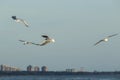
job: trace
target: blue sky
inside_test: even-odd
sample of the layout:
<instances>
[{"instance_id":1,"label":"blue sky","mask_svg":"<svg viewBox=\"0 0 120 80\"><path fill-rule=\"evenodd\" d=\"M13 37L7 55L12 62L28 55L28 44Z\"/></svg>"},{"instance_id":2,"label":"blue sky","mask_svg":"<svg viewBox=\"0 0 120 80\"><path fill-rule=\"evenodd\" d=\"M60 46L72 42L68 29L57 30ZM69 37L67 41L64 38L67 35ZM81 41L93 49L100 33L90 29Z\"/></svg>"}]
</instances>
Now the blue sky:
<instances>
[{"instance_id":1,"label":"blue sky","mask_svg":"<svg viewBox=\"0 0 120 80\"><path fill-rule=\"evenodd\" d=\"M100 45L94 46L92 45L97 42L99 40L107 36L112 34L119 33L120 27L120 4L119 6L120 2L119 0L1 0L0 3L1 7L0 8L1 12L0 19L1 24L0 25L0 35L1 39L0 52L0 64L6 64L12 66L21 67L19 68L25 69L30 64L34 66L47 66L49 70L64 70L67 68L75 68L79 71L81 67L84 67L84 70L89 71L97 70L100 71L109 71L120 70L120 63L119 65L120 57L120 49L119 51L120 46L120 44L119 46L120 40L119 35L114 37L115 38L111 38L109 42L98 44ZM28 45L23 45L17 40L21 39L38 43L40 43L43 39L41 36L42 34L46 34L52 37L56 40L56 42L40 47L42 46ZM14 22L11 17L11 16L15 15L20 18L24 19L29 23L30 27L28 28L21 24Z\"/></svg>"}]
</instances>

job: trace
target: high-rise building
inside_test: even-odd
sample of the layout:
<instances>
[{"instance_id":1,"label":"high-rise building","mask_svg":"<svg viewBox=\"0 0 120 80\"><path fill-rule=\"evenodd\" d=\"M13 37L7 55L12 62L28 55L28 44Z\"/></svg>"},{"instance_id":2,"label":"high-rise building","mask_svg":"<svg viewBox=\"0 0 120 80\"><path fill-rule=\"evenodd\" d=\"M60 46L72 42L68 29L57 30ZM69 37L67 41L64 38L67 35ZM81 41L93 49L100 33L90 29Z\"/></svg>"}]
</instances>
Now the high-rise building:
<instances>
[{"instance_id":1,"label":"high-rise building","mask_svg":"<svg viewBox=\"0 0 120 80\"><path fill-rule=\"evenodd\" d=\"M42 66L41 68L42 72L47 72L48 70L48 68L46 66Z\"/></svg>"},{"instance_id":2,"label":"high-rise building","mask_svg":"<svg viewBox=\"0 0 120 80\"><path fill-rule=\"evenodd\" d=\"M39 67L37 66L35 66L34 69L34 71L40 71Z\"/></svg>"},{"instance_id":3,"label":"high-rise building","mask_svg":"<svg viewBox=\"0 0 120 80\"><path fill-rule=\"evenodd\" d=\"M32 66L30 65L28 66L27 67L27 71L32 71Z\"/></svg>"},{"instance_id":4,"label":"high-rise building","mask_svg":"<svg viewBox=\"0 0 120 80\"><path fill-rule=\"evenodd\" d=\"M4 65L1 65L0 67L0 71L4 71Z\"/></svg>"}]
</instances>

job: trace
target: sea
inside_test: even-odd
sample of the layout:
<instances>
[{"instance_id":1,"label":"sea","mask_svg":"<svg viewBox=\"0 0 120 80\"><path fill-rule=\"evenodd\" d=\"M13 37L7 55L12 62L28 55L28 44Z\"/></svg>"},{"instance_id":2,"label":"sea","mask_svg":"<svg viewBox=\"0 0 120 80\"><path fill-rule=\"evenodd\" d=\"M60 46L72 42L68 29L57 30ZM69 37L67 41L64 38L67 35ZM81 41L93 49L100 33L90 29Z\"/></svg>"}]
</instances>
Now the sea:
<instances>
[{"instance_id":1,"label":"sea","mask_svg":"<svg viewBox=\"0 0 120 80\"><path fill-rule=\"evenodd\" d=\"M93 76L87 75L64 75L60 76L52 75L47 76L49 75L45 76L47 75L42 76L44 75L40 76L42 75L38 76L40 75L35 76L37 75L32 76L28 75L30 76L26 75L28 76L0 76L0 80L120 80L120 75L112 76L113 75L108 76L110 75L104 75L106 76L102 75L103 76L95 75L97 76L93 75L95 76L91 75Z\"/></svg>"}]
</instances>

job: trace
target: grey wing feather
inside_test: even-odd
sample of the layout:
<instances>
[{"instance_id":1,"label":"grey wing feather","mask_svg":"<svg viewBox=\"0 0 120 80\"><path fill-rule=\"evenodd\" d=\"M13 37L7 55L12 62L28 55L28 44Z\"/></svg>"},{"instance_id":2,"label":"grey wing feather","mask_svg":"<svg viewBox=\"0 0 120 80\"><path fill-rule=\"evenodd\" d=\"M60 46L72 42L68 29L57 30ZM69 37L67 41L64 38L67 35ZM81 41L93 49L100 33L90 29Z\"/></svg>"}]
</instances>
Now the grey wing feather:
<instances>
[{"instance_id":1,"label":"grey wing feather","mask_svg":"<svg viewBox=\"0 0 120 80\"><path fill-rule=\"evenodd\" d=\"M44 42L39 45L41 46L45 45L49 42L45 41Z\"/></svg>"},{"instance_id":2,"label":"grey wing feather","mask_svg":"<svg viewBox=\"0 0 120 80\"><path fill-rule=\"evenodd\" d=\"M21 42L26 42L23 40L18 40Z\"/></svg>"},{"instance_id":3,"label":"grey wing feather","mask_svg":"<svg viewBox=\"0 0 120 80\"><path fill-rule=\"evenodd\" d=\"M27 28L28 26L28 24L25 20L21 19L21 21Z\"/></svg>"},{"instance_id":4,"label":"grey wing feather","mask_svg":"<svg viewBox=\"0 0 120 80\"><path fill-rule=\"evenodd\" d=\"M39 45L41 44L37 44L32 42L33 45Z\"/></svg>"},{"instance_id":5,"label":"grey wing feather","mask_svg":"<svg viewBox=\"0 0 120 80\"><path fill-rule=\"evenodd\" d=\"M114 34L109 36L107 37L109 38L117 35L119 34Z\"/></svg>"},{"instance_id":6,"label":"grey wing feather","mask_svg":"<svg viewBox=\"0 0 120 80\"><path fill-rule=\"evenodd\" d=\"M104 40L101 40L96 43L93 45L96 45L103 41Z\"/></svg>"}]
</instances>

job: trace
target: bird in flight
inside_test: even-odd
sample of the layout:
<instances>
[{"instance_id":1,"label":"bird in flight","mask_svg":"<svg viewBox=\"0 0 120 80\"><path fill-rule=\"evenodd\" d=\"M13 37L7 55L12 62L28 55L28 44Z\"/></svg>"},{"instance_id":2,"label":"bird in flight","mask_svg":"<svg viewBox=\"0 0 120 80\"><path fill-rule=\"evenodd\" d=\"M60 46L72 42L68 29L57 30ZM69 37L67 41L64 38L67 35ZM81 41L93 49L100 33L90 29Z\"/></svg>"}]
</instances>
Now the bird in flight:
<instances>
[{"instance_id":1,"label":"bird in flight","mask_svg":"<svg viewBox=\"0 0 120 80\"><path fill-rule=\"evenodd\" d=\"M46 35L42 35L43 38L45 38L43 42L41 44L31 43L35 45L43 46L49 43L54 42L56 41L54 39L49 37Z\"/></svg>"},{"instance_id":2,"label":"bird in flight","mask_svg":"<svg viewBox=\"0 0 120 80\"><path fill-rule=\"evenodd\" d=\"M106 37L105 38L100 40L93 45L96 45L102 42L107 42L109 39L110 38L119 34L112 34L114 35L110 35Z\"/></svg>"},{"instance_id":3,"label":"bird in flight","mask_svg":"<svg viewBox=\"0 0 120 80\"><path fill-rule=\"evenodd\" d=\"M18 40L21 42L23 42L23 45L30 44L34 44L34 43L23 40Z\"/></svg>"},{"instance_id":4,"label":"bird in flight","mask_svg":"<svg viewBox=\"0 0 120 80\"><path fill-rule=\"evenodd\" d=\"M24 20L16 17L17 16L12 16L12 19L19 23L21 23L25 25L27 27L28 27L28 23Z\"/></svg>"}]
</instances>

